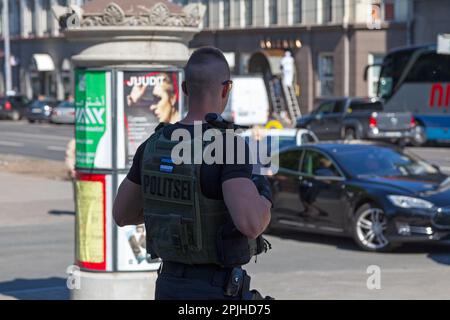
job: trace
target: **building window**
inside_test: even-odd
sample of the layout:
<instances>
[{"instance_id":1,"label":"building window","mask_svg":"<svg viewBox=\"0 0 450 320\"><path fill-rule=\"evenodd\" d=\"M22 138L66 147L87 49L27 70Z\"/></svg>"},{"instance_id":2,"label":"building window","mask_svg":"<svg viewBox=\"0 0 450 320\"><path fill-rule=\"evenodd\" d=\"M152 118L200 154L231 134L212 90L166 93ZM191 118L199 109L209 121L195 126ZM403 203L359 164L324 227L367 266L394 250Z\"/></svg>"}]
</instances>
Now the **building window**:
<instances>
[{"instance_id":1,"label":"building window","mask_svg":"<svg viewBox=\"0 0 450 320\"><path fill-rule=\"evenodd\" d=\"M12 15L13 19L12 34L18 36L22 35L21 34L21 17L22 15L20 6L20 2L14 2L13 14Z\"/></svg>"},{"instance_id":2,"label":"building window","mask_svg":"<svg viewBox=\"0 0 450 320\"><path fill-rule=\"evenodd\" d=\"M293 19L294 23L302 23L302 2L304 1L300 0L293 0Z\"/></svg>"},{"instance_id":3,"label":"building window","mask_svg":"<svg viewBox=\"0 0 450 320\"><path fill-rule=\"evenodd\" d=\"M223 19L224 27L229 27L230 25L230 0L223 0Z\"/></svg>"},{"instance_id":4,"label":"building window","mask_svg":"<svg viewBox=\"0 0 450 320\"><path fill-rule=\"evenodd\" d=\"M33 0L27 0L27 6L29 17L31 18L30 21L29 35L35 35L37 30L36 19L35 1Z\"/></svg>"},{"instance_id":5,"label":"building window","mask_svg":"<svg viewBox=\"0 0 450 320\"><path fill-rule=\"evenodd\" d=\"M253 25L253 0L245 0L244 7L245 5L245 24L246 26L250 26Z\"/></svg>"},{"instance_id":6,"label":"building window","mask_svg":"<svg viewBox=\"0 0 450 320\"><path fill-rule=\"evenodd\" d=\"M385 0L383 3L383 10L384 20L387 21L391 21L395 19L395 11L394 0Z\"/></svg>"},{"instance_id":7,"label":"building window","mask_svg":"<svg viewBox=\"0 0 450 320\"><path fill-rule=\"evenodd\" d=\"M269 0L269 10L270 20L270 24L275 25L278 23L278 15L277 4L277 0Z\"/></svg>"},{"instance_id":8,"label":"building window","mask_svg":"<svg viewBox=\"0 0 450 320\"><path fill-rule=\"evenodd\" d=\"M376 65L368 69L367 81L368 87L368 96L371 97L375 97L377 93L377 90L381 66L380 66L383 60L384 55L380 54L369 54L368 60L368 64L371 65Z\"/></svg>"},{"instance_id":9,"label":"building window","mask_svg":"<svg viewBox=\"0 0 450 320\"><path fill-rule=\"evenodd\" d=\"M205 13L203 19L203 28L208 28L209 26L209 0L202 0L203 6L204 4L206 8Z\"/></svg>"},{"instance_id":10,"label":"building window","mask_svg":"<svg viewBox=\"0 0 450 320\"><path fill-rule=\"evenodd\" d=\"M333 1L331 0L323 0L322 3L322 12L323 22L327 23L328 22L332 22L333 19L332 10Z\"/></svg>"},{"instance_id":11,"label":"building window","mask_svg":"<svg viewBox=\"0 0 450 320\"><path fill-rule=\"evenodd\" d=\"M42 5L42 9L45 11L46 15L46 24L44 27L44 33L51 34L52 29L53 25L53 15L51 9L50 0L43 0Z\"/></svg>"},{"instance_id":12,"label":"building window","mask_svg":"<svg viewBox=\"0 0 450 320\"><path fill-rule=\"evenodd\" d=\"M4 32L3 23L3 2L1 2L0 5L0 31L2 32L0 32L3 37Z\"/></svg>"},{"instance_id":13,"label":"building window","mask_svg":"<svg viewBox=\"0 0 450 320\"><path fill-rule=\"evenodd\" d=\"M333 55L330 53L325 53L320 55L319 56L318 66L319 82L319 92L318 96L330 96L334 95L334 64Z\"/></svg>"}]
</instances>

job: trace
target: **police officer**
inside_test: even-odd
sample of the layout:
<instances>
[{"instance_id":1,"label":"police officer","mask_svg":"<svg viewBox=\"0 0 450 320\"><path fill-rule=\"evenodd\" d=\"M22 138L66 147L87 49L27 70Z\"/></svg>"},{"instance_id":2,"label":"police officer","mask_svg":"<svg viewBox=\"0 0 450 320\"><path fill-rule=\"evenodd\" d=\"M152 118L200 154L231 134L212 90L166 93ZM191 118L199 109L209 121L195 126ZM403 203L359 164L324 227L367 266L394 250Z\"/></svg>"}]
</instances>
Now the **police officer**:
<instances>
[{"instance_id":1,"label":"police officer","mask_svg":"<svg viewBox=\"0 0 450 320\"><path fill-rule=\"evenodd\" d=\"M203 160L200 165L194 161L186 161L180 164L172 159L171 152L179 141L172 141L172 135L178 128L194 134L194 122L200 121L202 132L212 128L217 129L225 136L224 127L204 120L209 113L221 114L225 108L232 85L229 66L222 52L214 47L204 47L194 51L185 67L185 80L181 86L187 98L189 107L186 117L174 124L160 124L153 135L138 148L130 171L120 186L113 208L114 219L119 226L145 224L147 235L147 250L154 257L160 257L163 261L156 283L155 299L229 299L233 300L262 298L257 291L250 290L250 278L242 268L252 257L267 250L270 245L261 235L270 222L271 194L267 180L263 176L253 175L248 148L245 144L245 162L236 162L239 143L234 144L235 161L207 164ZM230 152L224 142L224 155ZM187 143L193 146L194 138ZM233 139L240 139L236 134Z\"/></svg>"}]
</instances>

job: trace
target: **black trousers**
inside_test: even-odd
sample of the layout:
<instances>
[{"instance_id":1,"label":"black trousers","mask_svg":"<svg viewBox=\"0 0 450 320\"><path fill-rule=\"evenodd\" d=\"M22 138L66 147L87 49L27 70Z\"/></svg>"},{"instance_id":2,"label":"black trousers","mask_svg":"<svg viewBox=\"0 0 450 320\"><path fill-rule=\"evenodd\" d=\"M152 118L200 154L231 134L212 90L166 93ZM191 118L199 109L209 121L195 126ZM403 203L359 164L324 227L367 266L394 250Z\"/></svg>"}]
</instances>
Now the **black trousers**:
<instances>
[{"instance_id":1,"label":"black trousers","mask_svg":"<svg viewBox=\"0 0 450 320\"><path fill-rule=\"evenodd\" d=\"M155 299L158 300L244 300L251 299L252 293L247 289L242 290L237 296L226 296L225 289L228 283L231 269L226 269L215 266L191 266L165 262L158 273L159 274L156 282Z\"/></svg>"}]
</instances>

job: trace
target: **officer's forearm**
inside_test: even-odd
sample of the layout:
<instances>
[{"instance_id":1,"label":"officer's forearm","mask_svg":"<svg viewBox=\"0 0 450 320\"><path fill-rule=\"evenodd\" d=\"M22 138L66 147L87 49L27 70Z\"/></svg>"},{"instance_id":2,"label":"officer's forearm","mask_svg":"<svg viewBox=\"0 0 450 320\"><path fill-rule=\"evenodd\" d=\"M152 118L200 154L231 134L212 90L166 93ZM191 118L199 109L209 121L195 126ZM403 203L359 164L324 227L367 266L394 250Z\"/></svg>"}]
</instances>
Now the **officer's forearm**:
<instances>
[{"instance_id":1,"label":"officer's forearm","mask_svg":"<svg viewBox=\"0 0 450 320\"><path fill-rule=\"evenodd\" d=\"M271 214L272 202L268 200L265 196L261 196L261 198L263 202L262 218L263 226L263 232L267 228L270 222L271 218Z\"/></svg>"},{"instance_id":2,"label":"officer's forearm","mask_svg":"<svg viewBox=\"0 0 450 320\"><path fill-rule=\"evenodd\" d=\"M230 213L236 228L250 239L255 239L265 230L270 220L270 212L271 202L264 197L258 194L258 191L252 181L246 178L236 178L225 181L222 185L224 200Z\"/></svg>"}]
</instances>

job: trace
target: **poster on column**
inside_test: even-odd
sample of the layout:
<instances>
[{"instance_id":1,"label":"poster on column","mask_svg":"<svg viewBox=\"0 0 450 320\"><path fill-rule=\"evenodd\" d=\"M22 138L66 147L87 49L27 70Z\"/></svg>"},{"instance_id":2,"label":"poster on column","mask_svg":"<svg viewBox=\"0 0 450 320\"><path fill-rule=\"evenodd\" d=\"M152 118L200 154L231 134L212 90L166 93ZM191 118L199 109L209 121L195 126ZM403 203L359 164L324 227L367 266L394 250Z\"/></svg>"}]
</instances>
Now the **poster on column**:
<instances>
[{"instance_id":1,"label":"poster on column","mask_svg":"<svg viewBox=\"0 0 450 320\"><path fill-rule=\"evenodd\" d=\"M110 169L112 166L111 149L112 151L111 138L111 81L111 72L77 69L75 72L75 105L76 113L75 128L76 150L76 167L88 169Z\"/></svg>"},{"instance_id":2,"label":"poster on column","mask_svg":"<svg viewBox=\"0 0 450 320\"><path fill-rule=\"evenodd\" d=\"M143 225L132 226L118 227L117 236L117 263L118 271L148 271L157 270L160 265L160 259L154 259L147 253L146 246L146 235L145 226ZM125 175L119 175L119 183L125 178Z\"/></svg>"},{"instance_id":3,"label":"poster on column","mask_svg":"<svg viewBox=\"0 0 450 320\"><path fill-rule=\"evenodd\" d=\"M132 163L134 155L138 147L153 133L155 128L160 122L173 123L180 120L181 97L180 96L180 70L164 71L148 70L146 71L124 71L121 81L123 84L123 98L124 112L125 166L130 167Z\"/></svg>"}]
</instances>

